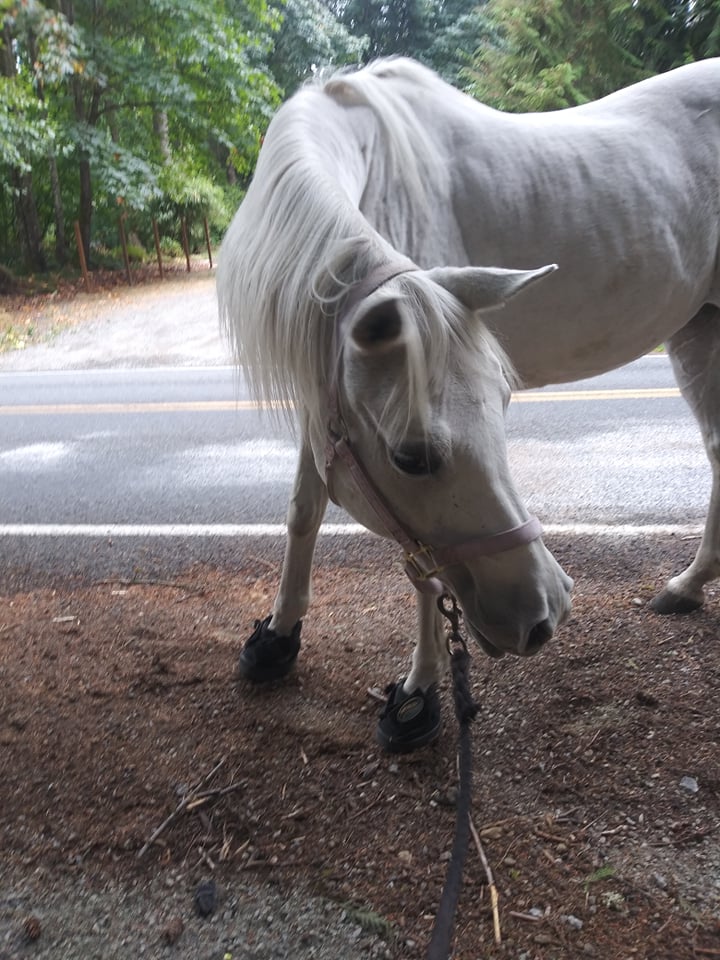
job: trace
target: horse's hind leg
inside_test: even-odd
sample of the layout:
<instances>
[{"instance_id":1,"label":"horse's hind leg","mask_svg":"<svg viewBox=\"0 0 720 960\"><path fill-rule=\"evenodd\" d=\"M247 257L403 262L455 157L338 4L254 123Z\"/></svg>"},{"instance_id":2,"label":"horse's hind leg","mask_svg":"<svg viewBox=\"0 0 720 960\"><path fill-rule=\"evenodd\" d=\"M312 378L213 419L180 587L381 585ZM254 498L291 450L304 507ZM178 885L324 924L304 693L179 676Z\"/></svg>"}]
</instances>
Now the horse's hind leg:
<instances>
[{"instance_id":1,"label":"horse's hind leg","mask_svg":"<svg viewBox=\"0 0 720 960\"><path fill-rule=\"evenodd\" d=\"M308 608L311 596L311 574L313 557L318 531L324 515L328 499L327 488L317 472L309 443L302 442L296 476L287 516L288 533L280 584L271 616L256 622L255 630L244 646L240 656L239 667L241 675L253 682L264 682L285 676L292 668L299 652L302 619Z\"/></svg>"},{"instance_id":2,"label":"horse's hind leg","mask_svg":"<svg viewBox=\"0 0 720 960\"><path fill-rule=\"evenodd\" d=\"M676 334L666 345L680 390L698 421L712 470L712 492L704 531L698 551L693 561L685 571L669 580L667 586L651 604L658 613L687 613L701 606L704 600L703 586L720 575L720 309L709 304L702 308L689 324Z\"/></svg>"}]
</instances>

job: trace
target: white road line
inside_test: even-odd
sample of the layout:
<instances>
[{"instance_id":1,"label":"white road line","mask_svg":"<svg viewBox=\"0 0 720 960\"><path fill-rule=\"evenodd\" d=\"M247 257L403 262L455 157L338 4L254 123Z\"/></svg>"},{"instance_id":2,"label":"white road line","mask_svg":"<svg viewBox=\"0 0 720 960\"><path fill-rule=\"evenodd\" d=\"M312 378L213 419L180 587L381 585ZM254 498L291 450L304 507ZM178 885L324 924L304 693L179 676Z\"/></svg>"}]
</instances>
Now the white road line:
<instances>
[{"instance_id":1,"label":"white road line","mask_svg":"<svg viewBox=\"0 0 720 960\"><path fill-rule=\"evenodd\" d=\"M0 537L24 537L151 538L204 538L221 537L252 538L285 536L287 527L283 524L5 524L0 526ZM601 524L579 523L575 524L548 524L543 527L545 535L621 537L654 536L672 536L692 538L700 536L703 528L699 525L629 524ZM320 527L320 537L371 535L364 527L354 523L340 524L327 523Z\"/></svg>"}]
</instances>

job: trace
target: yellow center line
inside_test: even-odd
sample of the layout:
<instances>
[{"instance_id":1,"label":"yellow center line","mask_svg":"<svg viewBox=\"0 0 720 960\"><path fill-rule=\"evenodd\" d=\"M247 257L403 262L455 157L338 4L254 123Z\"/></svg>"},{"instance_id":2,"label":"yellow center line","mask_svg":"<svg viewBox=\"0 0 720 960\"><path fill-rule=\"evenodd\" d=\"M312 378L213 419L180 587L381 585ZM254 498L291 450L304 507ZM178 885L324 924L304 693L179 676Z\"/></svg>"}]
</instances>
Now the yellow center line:
<instances>
[{"instance_id":1,"label":"yellow center line","mask_svg":"<svg viewBox=\"0 0 720 960\"><path fill-rule=\"evenodd\" d=\"M253 411L267 409L280 409L281 405L277 403L260 403L251 400L223 401L185 401L118 403L37 404L0 405L0 416L41 415L143 414L150 413ZM681 396L678 388L639 388L635 389L567 390L519 392L513 394L513 403L531 403L675 398Z\"/></svg>"},{"instance_id":2,"label":"yellow center line","mask_svg":"<svg viewBox=\"0 0 720 960\"><path fill-rule=\"evenodd\" d=\"M179 401L157 402L115 403L44 404L22 405L0 405L0 416L9 415L33 415L122 414L187 412L213 412L279 409L281 405L274 403L259 403L248 400L236 401Z\"/></svg>"}]
</instances>

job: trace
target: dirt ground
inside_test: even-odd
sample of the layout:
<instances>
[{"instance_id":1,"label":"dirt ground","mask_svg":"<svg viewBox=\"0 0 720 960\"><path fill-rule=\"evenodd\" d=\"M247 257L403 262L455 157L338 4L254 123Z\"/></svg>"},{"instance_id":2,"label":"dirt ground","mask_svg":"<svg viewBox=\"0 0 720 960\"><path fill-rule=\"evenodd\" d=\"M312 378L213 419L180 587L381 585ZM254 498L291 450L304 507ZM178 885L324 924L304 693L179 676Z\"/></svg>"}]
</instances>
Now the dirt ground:
<instances>
[{"instance_id":1,"label":"dirt ground","mask_svg":"<svg viewBox=\"0 0 720 960\"><path fill-rule=\"evenodd\" d=\"M234 675L238 652L255 619L270 612L283 544L254 540L235 569L197 565L163 583L139 571L134 581L73 579L0 566L0 960L122 960L175 957L193 960L416 958L424 957L455 831L456 733L447 683L442 692L446 727L436 744L411 756L389 757L374 744L382 688L407 670L414 629L413 599L392 547L364 537L323 550L297 672L267 689L251 689ZM718 653L720 590L709 590L707 608L684 618L658 618L646 604L665 579L688 562L697 546L695 539L549 537L548 544L576 582L574 615L538 658L494 662L474 651L471 682L481 708L473 727L474 821L495 885L474 848L469 854L455 931L455 960L709 960L720 955L720 664ZM7 366L48 362L53 342L64 345L58 363L72 362L80 325L97 323L102 307L115 328L125 316L132 336L158 316L158 288L124 292L110 285L92 298L72 291L31 302L0 301L8 350L19 336L37 347L4 355ZM199 338L212 362L222 361L213 319L204 319ZM214 879L218 890L206 920L198 917L197 886ZM67 325L75 328L48 345L48 336ZM181 303L190 286L167 287Z\"/></svg>"},{"instance_id":2,"label":"dirt ground","mask_svg":"<svg viewBox=\"0 0 720 960\"><path fill-rule=\"evenodd\" d=\"M361 932L387 943L387 957L423 957L445 873L454 828L456 732L448 690L443 690L446 725L437 743L411 756L387 757L373 744L379 689L404 671L411 650L414 615L411 594L389 547L370 539L361 550L338 550L316 569L314 605L305 623L300 663L292 677L267 689L251 689L234 675L240 641L271 606L281 546L254 547L242 569L193 568L171 582L24 582L23 572L5 571L0 610L0 757L0 839L7 876L81 876L89 889L108 880L143 887L171 871L191 890L202 877L215 876L224 891L251 879L288 897L299 887L341 905ZM717 651L720 596L711 596L705 610L681 619L657 618L645 605L657 585L691 556L696 544L672 539L597 541L574 538L548 544L577 582L574 616L544 652L530 661L473 659L473 689L482 707L473 728L474 819L498 892L499 937L496 943L486 870L474 849L469 856L456 926L456 959L577 960L581 958L676 960L720 956L720 666ZM154 956L196 956L177 917L178 930L158 922ZM19 953L0 956L32 956L43 938L41 902L13 933ZM105 956L137 956L120 949Z\"/></svg>"}]
</instances>

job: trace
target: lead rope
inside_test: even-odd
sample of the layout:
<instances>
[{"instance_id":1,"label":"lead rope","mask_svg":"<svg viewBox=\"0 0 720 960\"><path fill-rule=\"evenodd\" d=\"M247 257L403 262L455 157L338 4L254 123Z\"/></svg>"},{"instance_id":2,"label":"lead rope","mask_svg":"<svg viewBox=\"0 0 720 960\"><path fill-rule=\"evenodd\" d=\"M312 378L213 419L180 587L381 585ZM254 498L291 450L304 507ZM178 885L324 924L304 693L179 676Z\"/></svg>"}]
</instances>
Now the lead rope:
<instances>
[{"instance_id":1,"label":"lead rope","mask_svg":"<svg viewBox=\"0 0 720 960\"><path fill-rule=\"evenodd\" d=\"M477 714L478 708L470 692L468 671L470 659L466 643L459 631L460 611L455 598L445 593L438 600L438 608L450 624L448 643L450 648L455 710L459 726L458 751L459 784L456 814L455 834L444 886L425 960L449 960L455 914L459 898L463 870L470 838L470 825L472 794L472 761L470 735L470 724Z\"/></svg>"}]
</instances>

